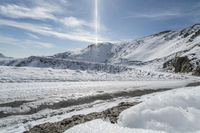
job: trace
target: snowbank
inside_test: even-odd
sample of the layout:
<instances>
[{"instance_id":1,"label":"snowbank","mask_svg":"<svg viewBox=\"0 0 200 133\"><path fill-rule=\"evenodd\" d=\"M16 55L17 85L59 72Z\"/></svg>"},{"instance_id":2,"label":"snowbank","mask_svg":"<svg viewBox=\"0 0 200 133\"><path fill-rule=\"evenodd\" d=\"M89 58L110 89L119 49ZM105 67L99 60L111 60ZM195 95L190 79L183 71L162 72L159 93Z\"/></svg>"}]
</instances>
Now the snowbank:
<instances>
[{"instance_id":1,"label":"snowbank","mask_svg":"<svg viewBox=\"0 0 200 133\"><path fill-rule=\"evenodd\" d=\"M105 122L101 120L96 120L79 125L72 128L66 131L65 133L123 133L161 133L159 132L166 133L200 133L200 127L199 125L200 121L200 91L200 87L190 87L186 88L182 88L161 93L156 94L152 97L144 99L142 103L132 107L122 112L119 117L118 124L112 124L108 122Z\"/></svg>"},{"instance_id":2,"label":"snowbank","mask_svg":"<svg viewBox=\"0 0 200 133\"><path fill-rule=\"evenodd\" d=\"M200 132L200 98L200 87L195 87L193 88L184 88L176 90L172 90L167 92L164 92L147 100L142 103L138 105L128 109L121 113L119 117L119 125L124 126L122 127L137 128L148 129L157 130L161 130L166 131L172 133L195 132Z\"/></svg>"},{"instance_id":3,"label":"snowbank","mask_svg":"<svg viewBox=\"0 0 200 133\"><path fill-rule=\"evenodd\" d=\"M150 130L136 129L132 129L124 127L121 127L115 124L111 124L111 123L100 120L93 120L95 121L91 121L84 124L81 124L70 129L64 132L65 133L164 133L166 132L154 131Z\"/></svg>"}]
</instances>

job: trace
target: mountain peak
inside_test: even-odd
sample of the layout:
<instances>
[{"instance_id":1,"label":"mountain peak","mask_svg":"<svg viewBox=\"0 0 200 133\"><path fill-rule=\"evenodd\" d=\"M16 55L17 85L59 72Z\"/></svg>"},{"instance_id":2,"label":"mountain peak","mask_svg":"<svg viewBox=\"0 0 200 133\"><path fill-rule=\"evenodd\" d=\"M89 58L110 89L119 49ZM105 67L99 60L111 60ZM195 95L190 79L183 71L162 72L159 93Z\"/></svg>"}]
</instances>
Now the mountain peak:
<instances>
[{"instance_id":1,"label":"mountain peak","mask_svg":"<svg viewBox=\"0 0 200 133\"><path fill-rule=\"evenodd\" d=\"M197 23L195 24L191 27L196 27L196 26L200 27L200 23Z\"/></svg>"},{"instance_id":2,"label":"mountain peak","mask_svg":"<svg viewBox=\"0 0 200 133\"><path fill-rule=\"evenodd\" d=\"M0 54L0 60L4 59L2 60L7 59L5 60L9 59L12 59L12 57L8 57L1 53Z\"/></svg>"},{"instance_id":3,"label":"mountain peak","mask_svg":"<svg viewBox=\"0 0 200 133\"><path fill-rule=\"evenodd\" d=\"M5 58L5 57L1 52L0 54L0 58Z\"/></svg>"}]
</instances>

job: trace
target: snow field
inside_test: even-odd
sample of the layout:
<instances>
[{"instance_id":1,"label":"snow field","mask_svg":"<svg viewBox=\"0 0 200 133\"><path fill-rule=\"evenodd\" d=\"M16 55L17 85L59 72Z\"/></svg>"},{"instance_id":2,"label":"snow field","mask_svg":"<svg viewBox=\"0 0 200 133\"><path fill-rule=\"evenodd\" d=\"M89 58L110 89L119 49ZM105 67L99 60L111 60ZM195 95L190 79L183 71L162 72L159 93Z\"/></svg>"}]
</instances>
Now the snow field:
<instances>
[{"instance_id":1,"label":"snow field","mask_svg":"<svg viewBox=\"0 0 200 133\"><path fill-rule=\"evenodd\" d=\"M113 124L100 120L95 120L73 127L65 132L66 133L122 133L120 132L127 133L200 133L200 127L199 125L200 121L200 96L199 98L200 92L200 87L190 87L188 88L183 88L172 90L166 92L158 93L153 96L143 99L142 103L132 107L122 112L119 117L118 124Z\"/></svg>"}]
</instances>

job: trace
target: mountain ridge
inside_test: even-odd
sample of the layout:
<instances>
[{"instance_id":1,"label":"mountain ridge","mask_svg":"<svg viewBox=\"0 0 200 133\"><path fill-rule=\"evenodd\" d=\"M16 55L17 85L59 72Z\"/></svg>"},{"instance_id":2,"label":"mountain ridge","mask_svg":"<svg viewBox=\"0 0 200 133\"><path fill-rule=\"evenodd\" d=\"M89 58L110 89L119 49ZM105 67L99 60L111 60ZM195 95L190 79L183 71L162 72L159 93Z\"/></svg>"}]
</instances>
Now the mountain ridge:
<instances>
[{"instance_id":1,"label":"mountain ridge","mask_svg":"<svg viewBox=\"0 0 200 133\"><path fill-rule=\"evenodd\" d=\"M168 30L164 31L151 35L138 39L131 41L122 42L116 43L112 43L108 42L104 43L92 44L81 50L72 52L68 51L63 53L59 53L51 56L43 57L39 57L35 56L35 58L30 61L30 57L19 60L13 60L9 62L0 62L1 65L12 66L23 66L40 67L44 67L65 68L67 67L63 67L67 62L68 68L73 69L74 62L78 62L77 63L84 66L87 61L90 66L92 62L102 67L100 64L113 64L113 66L128 65L128 66L141 65L146 65L151 64L155 62L159 63L161 67L167 62L171 61L178 57L187 56L192 67L191 71L195 71L198 66L198 62L200 62L200 24L195 24L191 26L183 29L175 30ZM61 59L63 63L58 63L61 65L54 65L56 61L60 62ZM168 67L163 67L166 69L170 68L172 70L176 67L170 66ZM81 70L81 66L80 67L76 68ZM68 64L72 63L71 66ZM175 62L171 64L176 64Z\"/></svg>"}]
</instances>

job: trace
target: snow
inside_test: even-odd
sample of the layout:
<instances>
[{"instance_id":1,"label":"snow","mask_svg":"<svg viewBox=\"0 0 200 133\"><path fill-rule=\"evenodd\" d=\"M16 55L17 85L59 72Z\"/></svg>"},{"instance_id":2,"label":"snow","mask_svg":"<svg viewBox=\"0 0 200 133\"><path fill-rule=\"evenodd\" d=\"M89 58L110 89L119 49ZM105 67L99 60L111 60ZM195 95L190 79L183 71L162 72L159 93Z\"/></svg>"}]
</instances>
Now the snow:
<instances>
[{"instance_id":1,"label":"snow","mask_svg":"<svg viewBox=\"0 0 200 133\"><path fill-rule=\"evenodd\" d=\"M193 79L197 80L200 78L185 75L175 74L171 73L157 72L150 70L138 68L133 68L129 70L123 72L115 73L110 73L94 71L88 71L90 70L84 71L79 70L61 69L43 68L23 67L12 67L0 66L0 83L4 83L29 82L56 82L77 81L124 81L153 80L178 80Z\"/></svg>"},{"instance_id":2,"label":"snow","mask_svg":"<svg viewBox=\"0 0 200 133\"><path fill-rule=\"evenodd\" d=\"M91 121L84 124L81 124L64 132L65 133L164 133L166 132L156 131L147 130L139 129L132 129L124 127L121 127L117 125L109 123L110 122L106 122L102 120L93 120L95 121Z\"/></svg>"},{"instance_id":3,"label":"snow","mask_svg":"<svg viewBox=\"0 0 200 133\"><path fill-rule=\"evenodd\" d=\"M26 83L5 83L1 84L0 89L0 104L17 101L32 101L22 105L21 107L9 108L5 108L0 107L0 111L11 112L25 112L29 110L31 108L36 108L40 105L46 104L47 105L61 101L65 100L76 99L83 97L93 96L101 94L105 94L114 93L122 91L128 91L126 92L137 90L153 89L155 90L160 89L173 88L182 87L186 85L192 81L186 80L180 81L105 81L97 82L99 81L77 82L48 82Z\"/></svg>"},{"instance_id":4,"label":"snow","mask_svg":"<svg viewBox=\"0 0 200 133\"><path fill-rule=\"evenodd\" d=\"M37 109L41 105L51 105L63 101L74 99L84 98L84 97L100 95L105 94L110 94L122 91L127 91L125 92L136 90L155 89L169 88L173 88L182 87L193 81L185 80L181 80L179 81L175 80L173 81L99 81L77 82L44 82L22 83L1 83L0 90L0 104L2 104L17 101L29 101L16 107L12 107L8 106L0 107L0 111L2 111L5 113L25 113L30 111L30 109ZM0 132L3 131L7 133L9 131L13 133L18 129L20 133L35 125L46 122L54 122L71 116L77 114L85 114L96 111L102 111L106 109L114 106L121 102L126 101L134 101L140 99L139 97L132 98L133 100L127 97L121 97L108 100L100 100L89 103L62 108L52 109L47 108L39 111L33 114L25 115L15 115L6 117L0 119ZM92 109L87 109L88 107L92 107ZM69 110L76 110L72 112ZM82 110L79 112L77 111Z\"/></svg>"},{"instance_id":5,"label":"snow","mask_svg":"<svg viewBox=\"0 0 200 133\"><path fill-rule=\"evenodd\" d=\"M188 88L183 88L161 93L145 101L144 101L140 104L130 108L121 113L119 117L119 125L130 128L140 128L150 130L148 129L155 130L162 130L171 133L195 132L200 132L200 125L199 127L200 119L200 104L199 106L200 99L199 94L200 96L200 87L192 87Z\"/></svg>"},{"instance_id":6,"label":"snow","mask_svg":"<svg viewBox=\"0 0 200 133\"><path fill-rule=\"evenodd\" d=\"M71 53L67 56L63 56L67 53L59 54L61 58L65 57L65 59L72 59L74 60L85 61L103 63L107 62L108 63L123 63L123 60L132 61L140 61L144 62L158 59L167 57L171 55L175 55L177 53L185 54L190 53L190 51L195 45L199 44L200 38L196 37L193 41L188 41L200 28L199 26L192 26L181 30L169 31L156 34L138 39L136 40L123 42L113 43L101 43L97 45L91 45L86 48L81 50L78 52ZM188 34L186 33L190 34L184 38L184 34Z\"/></svg>"},{"instance_id":7,"label":"snow","mask_svg":"<svg viewBox=\"0 0 200 133\"><path fill-rule=\"evenodd\" d=\"M108 59L112 56L112 52L113 44L109 43L105 43L96 45L94 44L89 46L85 49L82 50L78 53L76 53L70 57L71 59L84 61L93 62L105 63L107 60Z\"/></svg>"},{"instance_id":8,"label":"snow","mask_svg":"<svg viewBox=\"0 0 200 133\"><path fill-rule=\"evenodd\" d=\"M34 59L27 58L21 61L20 65L28 66L43 67L53 67L62 68L68 64L72 64L69 66L72 70L78 67L77 64L90 68L90 69L94 67L94 64L90 63L104 63L116 64L114 63L124 64L128 63L132 61L137 61L146 62L159 59L166 58L166 59L170 56L181 55L187 55L199 50L199 47L195 48L198 50L193 50L193 46L194 47L200 43L200 37L196 37L190 41L191 37L200 30L200 26L193 26L180 30L164 32L141 38L136 40L123 42L113 43L108 43L108 42L90 45L87 47L78 51L60 53L53 56L45 57L38 58ZM9 63L0 63L0 64L5 65L17 65L21 60L15 60L14 62L12 61ZM44 64L44 62L51 62L55 63L57 60L56 66L51 66L54 64ZM42 60L43 64L42 63L38 60ZM73 62L68 61L73 59ZM91 62L87 64L86 62ZM188 34L188 36L184 35Z\"/></svg>"},{"instance_id":9,"label":"snow","mask_svg":"<svg viewBox=\"0 0 200 133\"><path fill-rule=\"evenodd\" d=\"M112 124L108 122L101 120L94 120L71 128L64 133L113 133L122 133L120 132L127 133L184 133L200 133L200 127L199 125L200 121L200 104L199 106L200 99L199 94L200 96L200 87L190 87L188 88L181 88L160 93L157 93L148 97L143 98L143 102L124 111L120 114L119 119L117 124Z\"/></svg>"},{"instance_id":10,"label":"snow","mask_svg":"<svg viewBox=\"0 0 200 133\"><path fill-rule=\"evenodd\" d=\"M72 116L78 114L85 114L96 111L101 111L114 106L123 101L138 101L142 103L124 111L120 115L118 124L111 124L108 122L100 120L95 120L72 128L65 133L73 133L77 132L90 133L108 132L143 133L160 132L165 133L200 132L200 110L199 101L200 87L193 87L181 88L192 82L199 81L200 77L194 77L187 74L176 74L163 72L162 66L164 62L177 56L189 56L190 59L197 58L193 60L193 64L197 64L200 58L199 45L200 38L196 37L191 41L187 41L200 29L199 25L180 30L165 32L145 37L137 40L117 43L102 43L95 45L91 45L84 49L78 51L61 53L53 56L43 57L38 57L34 56L23 59L4 59L0 58L0 65L9 65L7 66L0 66L0 113L9 114L7 117L0 118L0 132L4 133L20 133L36 125L46 122L55 122ZM156 93L138 97L117 97L106 100L104 99L94 100L89 103L81 103L80 105L72 104L71 106L54 108L50 108L51 106L61 102L66 102L88 98L106 94L113 95L114 93L153 89L153 90L164 89L168 89L179 88L179 89ZM12 102L18 102L18 106L11 106ZM39 109L42 106L46 106L46 108ZM38 111L30 113L34 109ZM188 36L184 37L188 32Z\"/></svg>"},{"instance_id":11,"label":"snow","mask_svg":"<svg viewBox=\"0 0 200 133\"><path fill-rule=\"evenodd\" d=\"M21 132L26 130L35 125L42 123L51 121L54 122L71 116L77 113L77 114L87 113L106 109L106 107L111 107L122 101L131 99L126 97L120 98L121 97L108 100L91 101L91 103L84 103L80 105L73 105L68 107L53 109L49 108L45 108L36 112L37 113L24 115L25 113L29 112L34 109L38 109L42 105L48 106L64 101L76 100L81 98L85 98L93 96L116 93L121 91L125 91L127 92L136 90L155 89L161 89L183 87L189 83L194 82L200 78L194 78L194 77L169 73L157 72L150 71L146 69L132 68L132 70L127 71L114 74L104 72L75 70L63 69L41 68L25 67L10 67L0 66L0 83L1 81L0 90L0 112L11 114L17 114L21 113L23 115L14 115L6 117L0 119L0 127L3 132L16 132L17 128ZM19 102L22 101L22 103L15 107L7 105L1 106L4 104L15 102L15 101ZM86 111L89 106L94 107L88 111ZM77 110L70 113L69 111L71 110ZM112 102L109 105L108 102ZM79 113L77 111L81 110ZM95 106L97 105L101 107Z\"/></svg>"},{"instance_id":12,"label":"snow","mask_svg":"<svg viewBox=\"0 0 200 133\"><path fill-rule=\"evenodd\" d=\"M72 117L73 115L88 114L94 112L101 112L108 108L113 108L111 107L116 106L121 102L134 102L139 100L139 98L118 98L120 99L115 99L103 101L96 101L92 103L83 105L65 108L54 110L47 109L31 115L11 116L7 118L2 119L0 122L0 132L3 133L23 133L23 132L28 130L32 127L36 125L37 125L49 122L57 122L63 120L63 119ZM72 112L68 111L70 110L75 110Z\"/></svg>"}]
</instances>

